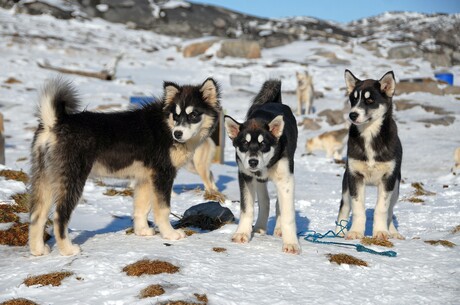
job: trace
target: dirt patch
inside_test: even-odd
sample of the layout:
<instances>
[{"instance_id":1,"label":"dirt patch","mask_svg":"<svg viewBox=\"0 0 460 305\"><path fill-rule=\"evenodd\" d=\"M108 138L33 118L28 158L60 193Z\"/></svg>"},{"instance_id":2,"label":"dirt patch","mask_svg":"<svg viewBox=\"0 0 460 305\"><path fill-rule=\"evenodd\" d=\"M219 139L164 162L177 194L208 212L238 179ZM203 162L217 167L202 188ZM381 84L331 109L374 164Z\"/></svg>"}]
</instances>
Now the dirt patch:
<instances>
[{"instance_id":1,"label":"dirt patch","mask_svg":"<svg viewBox=\"0 0 460 305\"><path fill-rule=\"evenodd\" d=\"M0 303L0 305L38 305L38 304L30 300L23 298L16 298L18 299L14 299L8 300L4 302Z\"/></svg>"},{"instance_id":2,"label":"dirt patch","mask_svg":"<svg viewBox=\"0 0 460 305\"><path fill-rule=\"evenodd\" d=\"M23 246L27 245L28 239L28 223L14 223L13 226L8 229L9 230L0 231L0 244L11 246Z\"/></svg>"},{"instance_id":3,"label":"dirt patch","mask_svg":"<svg viewBox=\"0 0 460 305\"><path fill-rule=\"evenodd\" d=\"M361 239L361 243L364 245L374 245L392 248L394 245L391 241L372 237L365 237Z\"/></svg>"},{"instance_id":4,"label":"dirt patch","mask_svg":"<svg viewBox=\"0 0 460 305\"><path fill-rule=\"evenodd\" d=\"M221 252L226 252L227 250L226 248L220 247L213 247L212 251L213 250L214 252L223 253Z\"/></svg>"},{"instance_id":5,"label":"dirt patch","mask_svg":"<svg viewBox=\"0 0 460 305\"><path fill-rule=\"evenodd\" d=\"M153 275L164 273L170 273L170 274L178 272L180 268L168 262L161 261L157 260L153 260L144 259L132 264L128 265L123 268L123 271L127 273L128 276L140 276L144 274Z\"/></svg>"},{"instance_id":6,"label":"dirt patch","mask_svg":"<svg viewBox=\"0 0 460 305\"><path fill-rule=\"evenodd\" d=\"M16 205L13 205L14 209L16 213L28 213L29 211L29 194L27 193L18 193L11 196L11 198L15 201Z\"/></svg>"},{"instance_id":7,"label":"dirt patch","mask_svg":"<svg viewBox=\"0 0 460 305\"><path fill-rule=\"evenodd\" d=\"M50 285L55 286L60 286L62 281L73 274L74 273L66 271L64 272L56 272L52 273L29 277L24 280L24 284L27 286L33 286L35 285L46 286Z\"/></svg>"},{"instance_id":8,"label":"dirt patch","mask_svg":"<svg viewBox=\"0 0 460 305\"><path fill-rule=\"evenodd\" d=\"M451 233L454 234L459 233L460 231L460 225L458 225L453 229L452 229Z\"/></svg>"},{"instance_id":9,"label":"dirt patch","mask_svg":"<svg viewBox=\"0 0 460 305\"><path fill-rule=\"evenodd\" d=\"M186 236L190 236L197 233L197 232L193 230L188 228L184 228L183 230L186 235Z\"/></svg>"},{"instance_id":10,"label":"dirt patch","mask_svg":"<svg viewBox=\"0 0 460 305\"><path fill-rule=\"evenodd\" d=\"M19 221L19 217L15 214L15 211L13 205L7 204L0 204L0 223L18 222Z\"/></svg>"},{"instance_id":11,"label":"dirt patch","mask_svg":"<svg viewBox=\"0 0 460 305\"><path fill-rule=\"evenodd\" d=\"M326 255L331 263L335 263L339 265L344 264L362 266L368 266L367 262L364 261L353 256L341 253L339 254L332 254L330 253Z\"/></svg>"},{"instance_id":12,"label":"dirt patch","mask_svg":"<svg viewBox=\"0 0 460 305\"><path fill-rule=\"evenodd\" d=\"M27 183L29 179L28 175L22 171L8 170L1 170L0 172L0 176L2 176L6 178L8 180L13 180L20 181L24 183Z\"/></svg>"},{"instance_id":13,"label":"dirt patch","mask_svg":"<svg viewBox=\"0 0 460 305\"><path fill-rule=\"evenodd\" d=\"M155 284L157 285L151 285L141 290L139 297L142 298L155 297L161 295L165 293L165 291L161 285Z\"/></svg>"},{"instance_id":14,"label":"dirt patch","mask_svg":"<svg viewBox=\"0 0 460 305\"><path fill-rule=\"evenodd\" d=\"M21 81L13 77L10 77L3 82L6 84L15 84L22 83Z\"/></svg>"},{"instance_id":15,"label":"dirt patch","mask_svg":"<svg viewBox=\"0 0 460 305\"><path fill-rule=\"evenodd\" d=\"M452 242L445 240L427 240L423 242L433 245L441 245L445 247L453 248L456 244Z\"/></svg>"},{"instance_id":16,"label":"dirt patch","mask_svg":"<svg viewBox=\"0 0 460 305\"><path fill-rule=\"evenodd\" d=\"M436 195L436 193L429 191L425 190L423 183L417 182L415 182L410 185L414 188L415 188L414 195L417 196L431 196Z\"/></svg>"},{"instance_id":17,"label":"dirt patch","mask_svg":"<svg viewBox=\"0 0 460 305\"><path fill-rule=\"evenodd\" d=\"M129 196L133 197L133 190L129 188L119 191L115 189L108 189L104 194L104 195L109 196Z\"/></svg>"}]
</instances>

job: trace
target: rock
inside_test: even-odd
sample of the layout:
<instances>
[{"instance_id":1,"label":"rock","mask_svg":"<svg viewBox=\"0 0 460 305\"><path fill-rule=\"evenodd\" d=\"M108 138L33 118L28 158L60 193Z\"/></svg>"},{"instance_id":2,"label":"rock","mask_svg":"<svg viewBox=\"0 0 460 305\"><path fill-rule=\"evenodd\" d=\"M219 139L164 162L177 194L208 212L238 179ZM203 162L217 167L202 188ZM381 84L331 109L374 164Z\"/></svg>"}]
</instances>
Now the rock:
<instances>
[{"instance_id":1,"label":"rock","mask_svg":"<svg viewBox=\"0 0 460 305\"><path fill-rule=\"evenodd\" d=\"M198 227L204 230L213 230L217 229L226 223L230 223L234 221L234 216L230 209L226 207L224 207L219 203L214 201L210 201L193 206L185 211L183 217L175 226L176 228L181 227L185 227L189 226Z\"/></svg>"},{"instance_id":2,"label":"rock","mask_svg":"<svg viewBox=\"0 0 460 305\"><path fill-rule=\"evenodd\" d=\"M317 114L319 115L317 116L326 116L326 120L328 124L332 126L345 123L345 121L342 110L336 110L326 109Z\"/></svg>"},{"instance_id":3,"label":"rock","mask_svg":"<svg viewBox=\"0 0 460 305\"><path fill-rule=\"evenodd\" d=\"M204 41L200 42L192 43L184 47L182 51L184 57L193 57L198 56L205 53L208 48L218 41L219 40L207 40L209 41Z\"/></svg>"},{"instance_id":4,"label":"rock","mask_svg":"<svg viewBox=\"0 0 460 305\"><path fill-rule=\"evenodd\" d=\"M448 86L443 89L445 95L446 94L456 95L460 94L460 86Z\"/></svg>"},{"instance_id":5,"label":"rock","mask_svg":"<svg viewBox=\"0 0 460 305\"><path fill-rule=\"evenodd\" d=\"M317 130L321 129L321 125L319 124L314 120L310 118L304 118L302 122L298 125L301 126L303 126L304 129L309 130Z\"/></svg>"},{"instance_id":6,"label":"rock","mask_svg":"<svg viewBox=\"0 0 460 305\"><path fill-rule=\"evenodd\" d=\"M454 51L451 56L452 56L452 63L453 65L457 65L460 64L460 52L456 51Z\"/></svg>"},{"instance_id":7,"label":"rock","mask_svg":"<svg viewBox=\"0 0 460 305\"><path fill-rule=\"evenodd\" d=\"M423 56L424 59L430 62L433 66L438 67L448 67L452 66L452 61L451 56L445 53L424 53Z\"/></svg>"},{"instance_id":8,"label":"rock","mask_svg":"<svg viewBox=\"0 0 460 305\"><path fill-rule=\"evenodd\" d=\"M261 51L259 43L254 41L238 40L227 40L223 41L221 45L221 49L216 54L218 57L223 58L228 56L233 57L237 57L251 59L261 58Z\"/></svg>"},{"instance_id":9,"label":"rock","mask_svg":"<svg viewBox=\"0 0 460 305\"><path fill-rule=\"evenodd\" d=\"M437 95L443 95L443 90L441 90L438 86L436 82L429 82L423 81L421 82L401 82L397 83L396 88L395 94L398 95L416 92L425 92Z\"/></svg>"},{"instance_id":10,"label":"rock","mask_svg":"<svg viewBox=\"0 0 460 305\"><path fill-rule=\"evenodd\" d=\"M421 57L424 53L412 45L402 45L404 46L399 46L391 48L388 51L388 58L391 59L404 59L408 58Z\"/></svg>"},{"instance_id":11,"label":"rock","mask_svg":"<svg viewBox=\"0 0 460 305\"><path fill-rule=\"evenodd\" d=\"M432 125L439 125L448 126L452 124L455 120L455 117L453 116L445 116L440 118L436 118L424 119L418 120L418 122L426 123L426 126L429 127Z\"/></svg>"}]
</instances>

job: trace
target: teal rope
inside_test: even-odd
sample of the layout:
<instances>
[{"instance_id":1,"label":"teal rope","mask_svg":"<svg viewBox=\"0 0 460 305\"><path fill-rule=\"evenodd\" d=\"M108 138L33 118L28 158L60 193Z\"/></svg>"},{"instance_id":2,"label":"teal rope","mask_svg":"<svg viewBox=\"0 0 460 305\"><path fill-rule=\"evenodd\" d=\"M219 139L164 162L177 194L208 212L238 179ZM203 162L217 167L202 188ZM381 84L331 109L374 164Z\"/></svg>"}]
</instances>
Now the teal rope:
<instances>
[{"instance_id":1,"label":"teal rope","mask_svg":"<svg viewBox=\"0 0 460 305\"><path fill-rule=\"evenodd\" d=\"M305 236L304 239L310 242L314 243L335 245L355 247L358 252L365 252L373 254L391 257L396 257L397 253L394 251L383 251L381 252L375 251L360 244L345 243L339 242L331 242L318 240L325 238L333 238L337 237L341 238L340 234L345 232L343 231L347 228L348 221L342 220L339 225L336 221L336 225L341 228L337 234L331 230L327 231L324 235L313 230L309 230L299 235L301 236Z\"/></svg>"}]
</instances>

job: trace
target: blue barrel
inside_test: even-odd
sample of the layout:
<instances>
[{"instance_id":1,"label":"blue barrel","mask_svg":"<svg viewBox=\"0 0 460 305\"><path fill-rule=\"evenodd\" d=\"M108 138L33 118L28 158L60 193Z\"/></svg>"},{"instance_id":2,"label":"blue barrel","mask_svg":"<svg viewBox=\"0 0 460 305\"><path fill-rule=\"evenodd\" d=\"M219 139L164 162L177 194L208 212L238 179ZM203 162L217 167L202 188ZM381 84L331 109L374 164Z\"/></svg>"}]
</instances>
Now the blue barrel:
<instances>
[{"instance_id":1,"label":"blue barrel","mask_svg":"<svg viewBox=\"0 0 460 305\"><path fill-rule=\"evenodd\" d=\"M441 72L439 73L435 73L435 78L439 80L443 81L450 85L454 85L453 84L454 77L452 73L446 72Z\"/></svg>"},{"instance_id":2,"label":"blue barrel","mask_svg":"<svg viewBox=\"0 0 460 305\"><path fill-rule=\"evenodd\" d=\"M131 96L130 99L130 104L137 105L135 106L140 106L154 102L157 100L153 97L149 96Z\"/></svg>"}]
</instances>

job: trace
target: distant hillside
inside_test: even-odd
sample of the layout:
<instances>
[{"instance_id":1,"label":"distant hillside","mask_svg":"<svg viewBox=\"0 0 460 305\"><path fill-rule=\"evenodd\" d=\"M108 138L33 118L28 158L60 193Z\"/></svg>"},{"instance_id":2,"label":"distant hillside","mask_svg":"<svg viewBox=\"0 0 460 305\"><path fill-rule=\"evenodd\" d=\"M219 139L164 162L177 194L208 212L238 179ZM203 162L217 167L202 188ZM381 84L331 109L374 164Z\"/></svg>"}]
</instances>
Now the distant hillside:
<instances>
[{"instance_id":1,"label":"distant hillside","mask_svg":"<svg viewBox=\"0 0 460 305\"><path fill-rule=\"evenodd\" d=\"M423 57L435 66L449 66L460 63L460 53L458 49L460 42L460 14L451 15L439 14L430 15L418 13L394 12L363 19L346 24L335 23L309 17L300 17L277 19L260 18L215 6L198 4L180 0L81 0L76 1L56 0L24 1L0 0L0 7L13 8L18 12L32 14L50 14L60 19L79 18L102 18L110 22L123 23L133 28L146 29L162 34L189 39L207 36L244 39L258 41L261 46L267 48L284 45L296 40L325 40L340 44L347 43L351 40L360 43L380 56L399 59L418 57Z\"/></svg>"}]
</instances>

